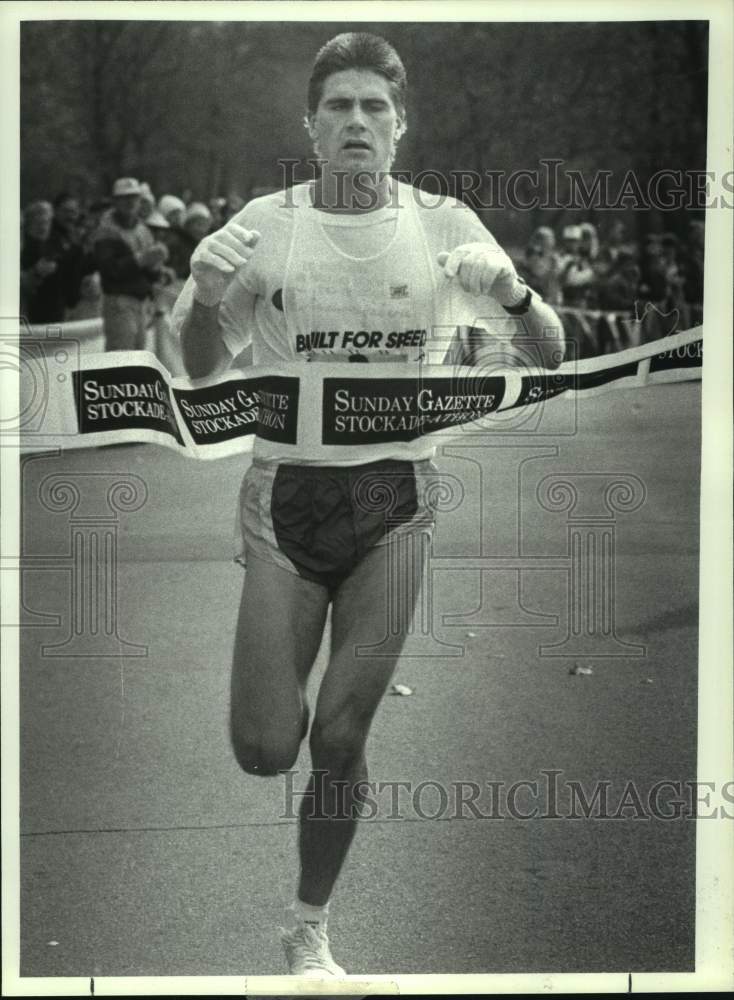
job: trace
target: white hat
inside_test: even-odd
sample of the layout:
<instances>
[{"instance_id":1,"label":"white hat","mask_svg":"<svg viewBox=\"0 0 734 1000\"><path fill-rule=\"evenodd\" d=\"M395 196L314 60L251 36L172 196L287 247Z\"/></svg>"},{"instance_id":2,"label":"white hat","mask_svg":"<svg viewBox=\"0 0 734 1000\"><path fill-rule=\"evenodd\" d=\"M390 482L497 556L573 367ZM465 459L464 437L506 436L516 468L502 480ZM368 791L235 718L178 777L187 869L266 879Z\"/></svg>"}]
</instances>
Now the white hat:
<instances>
[{"instance_id":1,"label":"white hat","mask_svg":"<svg viewBox=\"0 0 734 1000\"><path fill-rule=\"evenodd\" d=\"M185 203L179 198L171 194L164 194L159 200L158 205L158 209L166 218L171 212L176 211L184 212L186 208Z\"/></svg>"},{"instance_id":2,"label":"white hat","mask_svg":"<svg viewBox=\"0 0 734 1000\"><path fill-rule=\"evenodd\" d=\"M577 225L568 225L563 229L562 236L563 239L572 239L581 240L583 235L581 226Z\"/></svg>"},{"instance_id":3,"label":"white hat","mask_svg":"<svg viewBox=\"0 0 734 1000\"><path fill-rule=\"evenodd\" d=\"M139 182L136 178L128 177L118 178L114 183L112 193L115 196L137 195L141 194L141 186Z\"/></svg>"},{"instance_id":4,"label":"white hat","mask_svg":"<svg viewBox=\"0 0 734 1000\"><path fill-rule=\"evenodd\" d=\"M170 229L170 224L162 213L158 209L154 208L144 220L146 225L153 228Z\"/></svg>"},{"instance_id":5,"label":"white hat","mask_svg":"<svg viewBox=\"0 0 734 1000\"><path fill-rule=\"evenodd\" d=\"M143 199L155 205L155 198L149 185L147 182L140 182L140 194Z\"/></svg>"},{"instance_id":6,"label":"white hat","mask_svg":"<svg viewBox=\"0 0 734 1000\"><path fill-rule=\"evenodd\" d=\"M212 221L212 215L207 206L202 203L194 202L187 207L185 217L185 223L196 218L204 218L209 221Z\"/></svg>"}]
</instances>

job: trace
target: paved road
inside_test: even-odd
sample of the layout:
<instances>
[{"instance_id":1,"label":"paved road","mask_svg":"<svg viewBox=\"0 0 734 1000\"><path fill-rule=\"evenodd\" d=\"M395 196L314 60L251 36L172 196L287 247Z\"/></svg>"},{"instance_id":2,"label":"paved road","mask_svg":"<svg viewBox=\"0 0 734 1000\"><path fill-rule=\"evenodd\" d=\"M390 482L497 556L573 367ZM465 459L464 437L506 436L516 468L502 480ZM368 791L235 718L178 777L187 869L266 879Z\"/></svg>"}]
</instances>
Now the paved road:
<instances>
[{"instance_id":1,"label":"paved road","mask_svg":"<svg viewBox=\"0 0 734 1000\"><path fill-rule=\"evenodd\" d=\"M465 486L465 502L441 517L432 554L432 638L414 634L394 680L414 688L413 696L385 698L369 741L372 777L387 782L435 782L419 794L378 795L377 818L362 824L331 907L334 956L353 973L684 970L693 968L694 824L632 817L656 780L695 780L699 384L612 393L579 407L577 434L511 439L480 468L484 453L452 447L440 467ZM137 446L33 457L24 463L24 553L45 558L26 574L25 613L60 616L24 629L21 677L22 975L241 975L285 972L275 929L294 888L296 829L282 779L260 780L240 774L228 748L226 726L229 655L242 571L230 561L230 541L242 459L196 463L155 447ZM139 476L148 493L139 509L117 513L117 633L128 657L97 655L109 639L79 619L77 656L58 656L73 629L70 535L88 533L111 480ZM578 545L610 528L601 488L615 473L638 477L646 493L638 508L618 492L614 527L616 642L597 634L581 635L576 653L563 646L569 623L569 520L584 518ZM538 781L537 797L526 787L517 795L516 810L548 812L544 772L560 771L557 813L569 814L569 782L578 782L588 794L608 781L608 813L617 813L626 788L627 819L521 819L508 813L507 790L515 781ZM580 491L574 510L547 510L538 499L538 485L547 475L564 473ZM62 472L82 489L77 511L49 510L48 477ZM520 587L514 569L481 574L463 559L514 555L527 559ZM457 804L459 782L478 784L477 817ZM308 759L300 757L294 789L304 784Z\"/></svg>"}]
</instances>

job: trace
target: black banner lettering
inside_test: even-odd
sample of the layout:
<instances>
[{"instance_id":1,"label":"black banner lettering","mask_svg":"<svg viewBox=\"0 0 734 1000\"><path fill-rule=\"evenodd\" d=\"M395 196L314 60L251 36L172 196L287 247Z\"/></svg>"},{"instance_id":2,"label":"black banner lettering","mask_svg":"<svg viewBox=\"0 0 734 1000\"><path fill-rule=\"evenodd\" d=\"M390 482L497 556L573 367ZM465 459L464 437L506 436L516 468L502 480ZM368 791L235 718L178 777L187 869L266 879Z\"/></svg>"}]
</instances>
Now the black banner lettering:
<instances>
[{"instance_id":1,"label":"black banner lettering","mask_svg":"<svg viewBox=\"0 0 734 1000\"><path fill-rule=\"evenodd\" d=\"M655 372L685 368L701 367L703 362L703 348L702 339L653 356L650 363L650 372Z\"/></svg>"},{"instance_id":2,"label":"black banner lettering","mask_svg":"<svg viewBox=\"0 0 734 1000\"><path fill-rule=\"evenodd\" d=\"M505 389L505 380L501 377L433 377L427 380L402 378L389 379L325 378L323 386L322 443L326 445L364 444L412 440L426 434L475 420L498 409L502 401Z\"/></svg>"},{"instance_id":3,"label":"black banner lettering","mask_svg":"<svg viewBox=\"0 0 734 1000\"><path fill-rule=\"evenodd\" d=\"M237 379L195 389L173 389L174 396L190 434L197 444L212 444L254 434L268 440L289 444L297 444L297 421L299 390L299 381L296 377L278 376L265 376L248 379Z\"/></svg>"},{"instance_id":4,"label":"black banner lettering","mask_svg":"<svg viewBox=\"0 0 734 1000\"><path fill-rule=\"evenodd\" d=\"M112 432L130 428L145 428L164 433L183 444L172 407L169 387L164 377L151 367L140 365L99 369L77 370L73 372L74 400L79 430L81 435L108 431Z\"/></svg>"}]
</instances>

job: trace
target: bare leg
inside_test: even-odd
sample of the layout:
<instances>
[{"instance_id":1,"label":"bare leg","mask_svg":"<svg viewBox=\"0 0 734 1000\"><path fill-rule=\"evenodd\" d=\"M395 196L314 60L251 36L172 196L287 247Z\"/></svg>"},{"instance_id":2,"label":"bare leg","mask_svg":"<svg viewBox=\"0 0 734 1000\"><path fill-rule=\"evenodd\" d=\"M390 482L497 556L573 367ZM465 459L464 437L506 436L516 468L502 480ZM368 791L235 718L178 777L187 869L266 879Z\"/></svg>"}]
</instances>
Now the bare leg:
<instances>
[{"instance_id":1,"label":"bare leg","mask_svg":"<svg viewBox=\"0 0 734 1000\"><path fill-rule=\"evenodd\" d=\"M328 900L354 835L362 797L354 786L368 777L365 746L372 719L392 675L405 640L415 606L422 572L422 547L411 540L395 535L388 544L373 549L338 590L332 610L332 652L319 692L310 742L314 772L301 806L299 842L301 869L298 897L309 905L324 906ZM380 656L356 656L356 647L380 642L388 633L388 621L392 631L388 642L380 647ZM400 559L391 558L390 547L399 546ZM392 579L388 586L388 572L397 572L400 579ZM404 601L407 592L413 600Z\"/></svg>"},{"instance_id":2,"label":"bare leg","mask_svg":"<svg viewBox=\"0 0 734 1000\"><path fill-rule=\"evenodd\" d=\"M308 709L305 699L305 686L322 638L329 601L327 589L301 578L274 564L248 556L235 642L231 682L231 737L234 753L242 769L251 774L272 775L293 765L308 727Z\"/></svg>"}]
</instances>

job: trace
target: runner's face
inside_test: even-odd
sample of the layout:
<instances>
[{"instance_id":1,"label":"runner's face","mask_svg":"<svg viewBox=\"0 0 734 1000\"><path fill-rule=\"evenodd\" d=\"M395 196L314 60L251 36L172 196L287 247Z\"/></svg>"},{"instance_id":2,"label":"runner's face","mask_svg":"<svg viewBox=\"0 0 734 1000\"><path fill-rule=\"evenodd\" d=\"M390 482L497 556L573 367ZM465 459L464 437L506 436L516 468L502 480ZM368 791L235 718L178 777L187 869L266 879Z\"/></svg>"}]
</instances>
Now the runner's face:
<instances>
[{"instance_id":1,"label":"runner's face","mask_svg":"<svg viewBox=\"0 0 734 1000\"><path fill-rule=\"evenodd\" d=\"M318 107L310 122L312 135L317 145L319 157L328 161L331 169L343 170L349 173L387 171L390 165L396 133L401 120L392 98L389 82L379 74L369 70L351 69L337 72L326 78Z\"/></svg>"}]
</instances>

